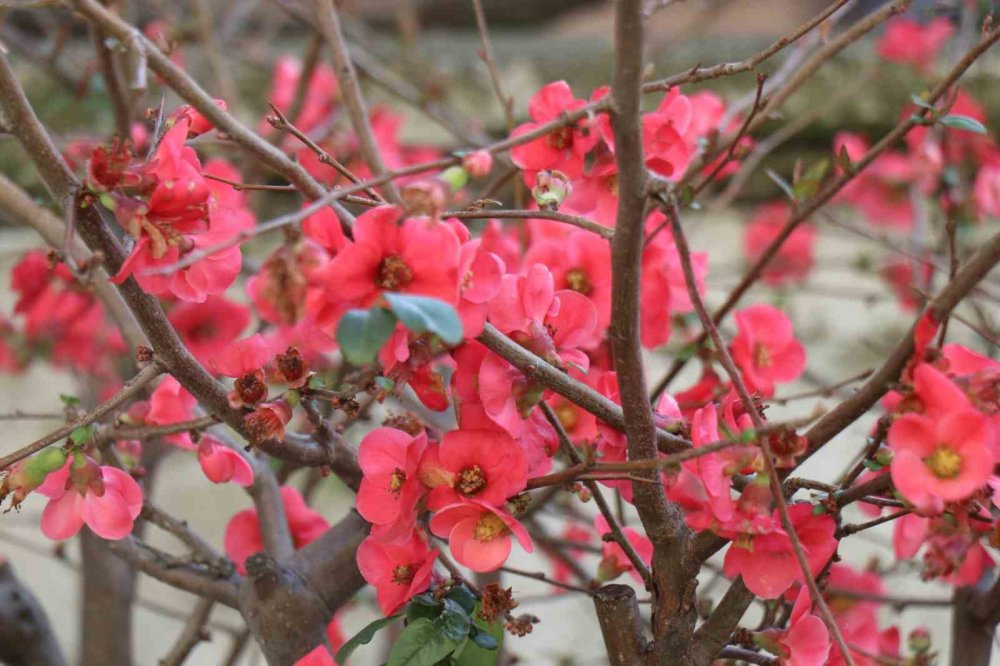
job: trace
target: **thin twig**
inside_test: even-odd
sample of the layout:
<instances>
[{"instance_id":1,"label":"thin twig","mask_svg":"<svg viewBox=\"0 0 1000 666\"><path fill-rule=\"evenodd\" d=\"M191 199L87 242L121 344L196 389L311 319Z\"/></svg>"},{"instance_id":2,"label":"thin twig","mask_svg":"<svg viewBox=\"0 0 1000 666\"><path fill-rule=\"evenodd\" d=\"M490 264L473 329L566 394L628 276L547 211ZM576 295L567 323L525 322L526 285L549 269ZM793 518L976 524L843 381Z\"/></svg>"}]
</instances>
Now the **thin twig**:
<instances>
[{"instance_id":1,"label":"thin twig","mask_svg":"<svg viewBox=\"0 0 1000 666\"><path fill-rule=\"evenodd\" d=\"M74 421L18 450L0 458L0 469L5 469L16 462L25 458L67 437L78 428L85 427L109 414L122 404L139 394L141 390L163 372L158 362L154 361L145 367L108 400Z\"/></svg>"},{"instance_id":2,"label":"thin twig","mask_svg":"<svg viewBox=\"0 0 1000 666\"><path fill-rule=\"evenodd\" d=\"M678 210L675 203L669 202L665 211L670 222L692 304L715 347L716 355L729 377L748 414L757 428L764 428L765 422L759 413L738 369L729 353L721 334L706 308L699 292L687 241L680 223ZM763 453L764 463L774 502L777 508L782 525L789 538L793 552L801 570L802 577L827 628L840 650L845 663L849 666L855 665L849 649L813 575L800 539L791 521L781 485L781 480L775 467L769 439L765 437L759 440Z\"/></svg>"}]
</instances>

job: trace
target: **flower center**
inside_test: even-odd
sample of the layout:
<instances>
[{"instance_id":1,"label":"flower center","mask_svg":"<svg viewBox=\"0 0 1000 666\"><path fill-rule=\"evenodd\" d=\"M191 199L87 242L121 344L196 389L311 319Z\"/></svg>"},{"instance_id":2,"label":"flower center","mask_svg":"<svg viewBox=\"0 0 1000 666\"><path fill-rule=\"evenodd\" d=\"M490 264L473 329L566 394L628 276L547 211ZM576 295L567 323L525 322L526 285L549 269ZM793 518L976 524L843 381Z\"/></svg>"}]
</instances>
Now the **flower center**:
<instances>
[{"instance_id":1,"label":"flower center","mask_svg":"<svg viewBox=\"0 0 1000 666\"><path fill-rule=\"evenodd\" d=\"M761 343L757 343L754 348L753 352L754 362L758 368L769 368L772 364L771 350Z\"/></svg>"},{"instance_id":2,"label":"flower center","mask_svg":"<svg viewBox=\"0 0 1000 666\"><path fill-rule=\"evenodd\" d=\"M412 281L413 275L411 270L402 258L398 255L393 254L385 256L379 266L376 284L383 289L393 290L407 285Z\"/></svg>"},{"instance_id":3,"label":"flower center","mask_svg":"<svg viewBox=\"0 0 1000 666\"><path fill-rule=\"evenodd\" d=\"M474 538L478 541L483 542L487 542L505 534L509 531L506 525L500 517L493 513L485 513L478 521L474 529Z\"/></svg>"},{"instance_id":4,"label":"flower center","mask_svg":"<svg viewBox=\"0 0 1000 666\"><path fill-rule=\"evenodd\" d=\"M588 278L587 273L582 269L576 268L567 272L566 277L566 281L570 289L584 295L589 295L594 288Z\"/></svg>"},{"instance_id":5,"label":"flower center","mask_svg":"<svg viewBox=\"0 0 1000 666\"><path fill-rule=\"evenodd\" d=\"M477 494L487 485L487 480L481 468L477 464L470 467L466 468L459 472L455 487L462 495L471 496Z\"/></svg>"},{"instance_id":6,"label":"flower center","mask_svg":"<svg viewBox=\"0 0 1000 666\"><path fill-rule=\"evenodd\" d=\"M611 174L607 179L606 184L609 190L615 197L619 197L619 191L618 178L617 174Z\"/></svg>"},{"instance_id":7,"label":"flower center","mask_svg":"<svg viewBox=\"0 0 1000 666\"><path fill-rule=\"evenodd\" d=\"M925 459L925 463L936 477L943 479L952 479L956 477L960 474L962 467L962 456L945 444L940 444L930 456Z\"/></svg>"},{"instance_id":8,"label":"flower center","mask_svg":"<svg viewBox=\"0 0 1000 666\"><path fill-rule=\"evenodd\" d=\"M408 564L395 566L392 573L392 580L394 583L407 585L412 582L414 575L413 567Z\"/></svg>"},{"instance_id":9,"label":"flower center","mask_svg":"<svg viewBox=\"0 0 1000 666\"><path fill-rule=\"evenodd\" d=\"M555 409L557 417L564 428L568 431L572 431L576 425L579 419L576 410L568 404L564 404Z\"/></svg>"},{"instance_id":10,"label":"flower center","mask_svg":"<svg viewBox=\"0 0 1000 666\"><path fill-rule=\"evenodd\" d=\"M389 489L391 493L398 495L400 492L407 478L405 471L397 467L391 474L389 482Z\"/></svg>"},{"instance_id":11,"label":"flower center","mask_svg":"<svg viewBox=\"0 0 1000 666\"><path fill-rule=\"evenodd\" d=\"M558 150L563 150L573 145L573 132L571 127L563 127L549 133L546 138L548 145Z\"/></svg>"}]
</instances>

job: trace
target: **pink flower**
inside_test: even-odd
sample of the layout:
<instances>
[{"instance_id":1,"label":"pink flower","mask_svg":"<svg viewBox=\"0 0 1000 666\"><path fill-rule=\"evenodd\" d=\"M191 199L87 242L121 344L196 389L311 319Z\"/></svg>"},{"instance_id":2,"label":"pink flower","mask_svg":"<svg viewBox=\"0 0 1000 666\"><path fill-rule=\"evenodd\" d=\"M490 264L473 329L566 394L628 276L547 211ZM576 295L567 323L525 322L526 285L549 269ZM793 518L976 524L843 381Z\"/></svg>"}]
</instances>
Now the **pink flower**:
<instances>
[{"instance_id":1,"label":"pink flower","mask_svg":"<svg viewBox=\"0 0 1000 666\"><path fill-rule=\"evenodd\" d=\"M367 211L357 218L354 228L354 243L343 248L333 260L327 274L328 293L332 300L369 306L385 291L402 292L434 297L455 304L458 294L459 240L448 224L434 224L424 218L409 218L398 224L402 211L396 206L381 206Z\"/></svg>"},{"instance_id":2,"label":"pink flower","mask_svg":"<svg viewBox=\"0 0 1000 666\"><path fill-rule=\"evenodd\" d=\"M440 445L428 448L420 465L420 478L432 489L427 505L433 510L470 499L501 507L506 500L524 490L527 480L527 463L521 448L506 432L491 430L454 430L445 434Z\"/></svg>"},{"instance_id":3,"label":"pink flower","mask_svg":"<svg viewBox=\"0 0 1000 666\"><path fill-rule=\"evenodd\" d=\"M545 169L562 171L571 178L579 176L583 169L584 156L598 142L599 136L587 124L586 118L571 125L561 127L537 139L511 149L511 158L515 165L527 172L526 179L533 182L533 172ZM528 133L547 123L558 119L562 114L572 112L586 105L584 100L574 98L569 85L564 81L556 81L541 88L529 101L528 110L533 122L522 124L513 130L512 138Z\"/></svg>"},{"instance_id":4,"label":"pink flower","mask_svg":"<svg viewBox=\"0 0 1000 666\"><path fill-rule=\"evenodd\" d=\"M776 511L772 518L776 527L770 530L737 538L727 552L724 561L724 572L729 578L740 574L748 588L758 596L768 599L777 598L794 583L801 580L801 571L787 534L777 526ZM829 515L813 515L811 504L801 503L788 506L789 516L805 552L813 575L817 575L836 551L838 542L834 537L836 525Z\"/></svg>"},{"instance_id":5,"label":"pink flower","mask_svg":"<svg viewBox=\"0 0 1000 666\"><path fill-rule=\"evenodd\" d=\"M300 659L295 662L293 666L337 666L333 656L328 648L324 645L319 645Z\"/></svg>"},{"instance_id":6,"label":"pink flower","mask_svg":"<svg viewBox=\"0 0 1000 666\"><path fill-rule=\"evenodd\" d=\"M990 449L992 438L991 425L988 418L976 411L960 410L936 418L910 413L897 417L889 430L888 441L894 452L890 470L896 489L922 512L930 514L939 513L944 507L944 503L963 500L985 484L992 473L994 462Z\"/></svg>"},{"instance_id":7,"label":"pink flower","mask_svg":"<svg viewBox=\"0 0 1000 666\"><path fill-rule=\"evenodd\" d=\"M367 582L375 587L379 605L384 615L389 616L394 614L411 598L427 589L431 581L432 569L439 550L430 549L424 537L414 530L409 538L399 543L382 543L374 536L367 537L358 548L356 557L359 570Z\"/></svg>"},{"instance_id":8,"label":"pink flower","mask_svg":"<svg viewBox=\"0 0 1000 666\"><path fill-rule=\"evenodd\" d=\"M370 432L361 441L358 452L358 461L364 475L357 496L357 510L366 520L387 530L384 539L393 540L402 532L404 536L412 531L417 515L417 504L426 492L418 473L420 460L427 446L426 434L422 432L415 437L395 428L381 427Z\"/></svg>"},{"instance_id":9,"label":"pink flower","mask_svg":"<svg viewBox=\"0 0 1000 666\"><path fill-rule=\"evenodd\" d=\"M801 282L806 278L813 264L813 249L816 237L815 229L808 225L799 225L784 242L778 252L763 271L763 278L766 283L777 286L791 282ZM759 206L746 229L744 237L744 249L749 260L756 261L771 242L775 240L790 217L790 207L782 201Z\"/></svg>"},{"instance_id":10,"label":"pink flower","mask_svg":"<svg viewBox=\"0 0 1000 666\"><path fill-rule=\"evenodd\" d=\"M765 648L779 657L782 666L825 666L831 645L828 631L822 619L809 612L812 600L808 589L803 585L798 594L786 629L778 630L768 630L762 633Z\"/></svg>"},{"instance_id":11,"label":"pink flower","mask_svg":"<svg viewBox=\"0 0 1000 666\"><path fill-rule=\"evenodd\" d=\"M236 378L240 377L246 373L264 367L274 355L273 350L262 335L256 334L230 345L212 359L211 366L216 373L224 376Z\"/></svg>"},{"instance_id":12,"label":"pink flower","mask_svg":"<svg viewBox=\"0 0 1000 666\"><path fill-rule=\"evenodd\" d=\"M928 73L938 52L954 32L954 27L947 18L939 17L923 25L907 17L897 17L888 23L885 33L878 44L878 53L885 60L913 65L924 73Z\"/></svg>"},{"instance_id":13,"label":"pink flower","mask_svg":"<svg viewBox=\"0 0 1000 666\"><path fill-rule=\"evenodd\" d=\"M992 161L981 166L978 170L973 188L973 200L980 215L996 218L1000 218L1000 153L994 153Z\"/></svg>"},{"instance_id":14,"label":"pink flower","mask_svg":"<svg viewBox=\"0 0 1000 666\"><path fill-rule=\"evenodd\" d=\"M732 341L730 349L734 360L741 370L750 390L758 392L765 397L773 397L776 384L793 381L799 377L804 370L806 360L804 347L793 337L792 324L785 314L773 306L760 304L737 311L735 315L738 331Z\"/></svg>"},{"instance_id":15,"label":"pink flower","mask_svg":"<svg viewBox=\"0 0 1000 666\"><path fill-rule=\"evenodd\" d=\"M611 533L610 527L603 515L597 515L594 520L594 526L597 532L602 538L602 557L599 567L602 580L612 580L624 572L629 572L637 582L642 583L642 579L623 549L617 541L604 539L603 537ZM622 531L640 558L648 567L651 563L653 552L652 542L644 535L629 527L623 527Z\"/></svg>"},{"instance_id":16,"label":"pink flower","mask_svg":"<svg viewBox=\"0 0 1000 666\"><path fill-rule=\"evenodd\" d=\"M484 572L496 570L505 562L512 548L512 533L525 552L532 552L532 542L525 528L507 512L478 500L467 500L461 503L443 507L431 518L430 528L435 535L448 538L451 551L457 562L476 572Z\"/></svg>"},{"instance_id":17,"label":"pink flower","mask_svg":"<svg viewBox=\"0 0 1000 666\"><path fill-rule=\"evenodd\" d=\"M170 310L168 317L188 349L202 364L206 364L234 342L251 321L251 313L247 306L229 300L222 296L210 296L202 303L180 302Z\"/></svg>"},{"instance_id":18,"label":"pink flower","mask_svg":"<svg viewBox=\"0 0 1000 666\"><path fill-rule=\"evenodd\" d=\"M234 515L227 524L223 541L226 554L237 566L238 571L242 574L246 573L244 563L249 556L264 550L258 515L256 509L247 509ZM309 508L299 491L291 486L282 486L280 491L285 513L295 548L302 548L323 534L329 527L329 523L317 512Z\"/></svg>"},{"instance_id":19,"label":"pink flower","mask_svg":"<svg viewBox=\"0 0 1000 666\"><path fill-rule=\"evenodd\" d=\"M500 257L484 248L482 239L475 239L464 242L461 247L461 257L459 266L460 282L460 298L457 310L462 321L465 337L470 338L477 336L482 332L487 316L488 304L499 292L506 269L504 262Z\"/></svg>"},{"instance_id":20,"label":"pink flower","mask_svg":"<svg viewBox=\"0 0 1000 666\"><path fill-rule=\"evenodd\" d=\"M150 396L148 409L142 417L145 423L157 425L167 425L191 420L194 415L194 409L198 401L170 375L163 379ZM182 435L168 435L166 439L183 448L190 448L190 438L185 439Z\"/></svg>"},{"instance_id":21,"label":"pink flower","mask_svg":"<svg viewBox=\"0 0 1000 666\"><path fill-rule=\"evenodd\" d=\"M211 435L203 434L198 444L198 460L206 477L214 483L225 483L231 481L237 485L247 487L253 484L254 477L252 468L245 458L236 451L227 447Z\"/></svg>"},{"instance_id":22,"label":"pink flower","mask_svg":"<svg viewBox=\"0 0 1000 666\"><path fill-rule=\"evenodd\" d=\"M98 466L81 454L75 454L60 471L49 474L37 492L50 498L41 516L41 531L49 538L55 540L65 540L75 535L85 523L96 535L109 540L119 540L131 533L134 521L141 511L143 500L141 488L127 472L111 466Z\"/></svg>"},{"instance_id":23,"label":"pink flower","mask_svg":"<svg viewBox=\"0 0 1000 666\"><path fill-rule=\"evenodd\" d=\"M593 233L583 230L573 230L560 239L545 239L533 244L526 254L524 260L525 265L543 264L552 272L555 288L559 290L570 290L588 297L595 306L597 313L597 329L602 331L610 324L611 285L610 247L608 241Z\"/></svg>"}]
</instances>

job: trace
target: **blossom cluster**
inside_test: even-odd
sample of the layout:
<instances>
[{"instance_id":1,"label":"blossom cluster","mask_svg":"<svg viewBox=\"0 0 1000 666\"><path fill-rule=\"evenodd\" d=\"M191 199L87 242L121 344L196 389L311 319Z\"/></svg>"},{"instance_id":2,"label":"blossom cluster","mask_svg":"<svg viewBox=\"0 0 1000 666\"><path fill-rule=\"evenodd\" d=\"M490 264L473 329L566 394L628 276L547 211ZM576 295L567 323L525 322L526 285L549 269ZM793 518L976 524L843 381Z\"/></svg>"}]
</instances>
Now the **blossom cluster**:
<instances>
[{"instance_id":1,"label":"blossom cluster","mask_svg":"<svg viewBox=\"0 0 1000 666\"><path fill-rule=\"evenodd\" d=\"M500 215L479 225L462 213L485 211L465 184L493 173L494 155L485 149L468 152L451 171L401 180L401 202L362 198L363 212L346 224L332 207L315 208L259 263L245 262L239 240L257 224L238 169L217 155L203 161L201 136L214 131L205 116L185 105L160 118L155 132L139 124L130 141L72 146L67 151L86 172L80 203L112 212L129 254L111 282L133 280L161 303L186 350L216 379L227 382L227 405L238 413L249 445L245 451L209 424L183 427L203 416L193 395L170 375L117 415L109 431L179 426L163 440L193 455L208 481L252 487L265 462L261 453L279 450L300 430L335 430L323 417L338 410L357 416L356 393L419 407L390 416L359 439L356 509L372 528L355 553L358 567L388 617L442 581L435 568L441 554L475 573L500 570L515 551L533 552L531 490L556 484L586 502L592 491L574 479L551 479L559 452L586 463L597 484L633 504L637 479L626 472L600 472L600 467L650 463L688 527L729 542L721 568L761 599L789 602L788 625L756 632L754 642L787 664L841 664L806 584L809 577L825 578L827 600L848 643L869 655L899 657L898 629L880 630L875 607L851 594L883 592L879 574L837 562L842 527L835 497L819 502L790 498L784 517L769 484L769 464L787 473L812 451L794 426L767 421L768 403L805 372L808 356L789 315L769 301L744 305L720 324L733 334L724 350L701 342L692 331L695 309L683 264L690 260L695 293L706 293L707 253L682 254L663 211L651 209L643 222L639 323L641 343L648 353L672 344L697 366L695 382L681 390L660 392L652 405L657 429L691 445L696 455L676 465L631 459L622 428L553 390L537 373L494 352L490 344L504 339L615 408L622 403L609 335L614 297L610 242L619 209L615 138L607 113L581 113L610 94L605 87L579 99L565 81L544 85L528 102L529 121L513 129L510 158L533 197L531 216L516 228ZM923 554L923 575L957 585L973 584L995 563L986 547L999 547L995 515L1000 509L1000 363L957 343L934 345L940 324L927 314L915 329L915 351L901 380L882 402L885 414L872 435L862 482L890 478L899 499L860 505L875 516L896 510L893 545L900 560ZM836 197L878 229L909 234L921 224L918 203L936 203L944 213L969 225L1000 216L1000 150L992 139L955 128L917 126L905 136L905 148L882 153ZM30 252L13 268L14 318L0 322L0 370L20 372L36 357L90 376L105 396L118 389L127 349L80 267L53 253ZM40 518L44 535L61 541L85 526L108 540L127 537L142 509L140 442L86 429L4 471L0 492L18 505L34 490L50 499ZM270 98L279 115L261 119L260 128L326 186L346 184L333 159L359 180L372 176L353 133L336 125L341 93L335 72L320 63L303 86L301 64L285 57L277 63ZM743 119L716 94L670 88L640 120L645 167L673 185L694 174L709 181L730 178L755 143L745 136L719 161L705 148L738 130ZM600 550L595 580L602 583L627 574L640 584L654 545L641 530L589 514L564 526L569 558L552 557L553 581L565 583L585 551ZM778 238L786 238L761 279L779 290L809 281L819 231L807 221L786 232L799 203L794 200L761 204L744 228L743 247L748 262L758 261ZM898 18L879 44L879 54L927 76L951 27L938 22L923 27ZM399 116L377 107L369 117L384 162L391 170L441 156L436 149L399 142ZM303 549L330 527L293 485L283 485L279 493L294 546ZM246 509L228 520L223 547L239 572L265 542L257 509ZM922 307L933 258L881 266L904 308ZM849 172L872 147L863 136L840 133L830 159L834 176ZM981 123L986 113L968 92L958 91L946 112ZM753 398L744 402L723 366L728 357ZM317 141L310 147L284 131L288 122ZM960 171L975 185L968 192L955 184ZM801 569L793 545L801 546L810 576ZM361 317L363 334L344 332ZM327 638L342 643L335 620ZM456 322L456 337L436 317ZM325 647L309 658L326 664ZM817 186L827 171L810 170Z\"/></svg>"}]
</instances>

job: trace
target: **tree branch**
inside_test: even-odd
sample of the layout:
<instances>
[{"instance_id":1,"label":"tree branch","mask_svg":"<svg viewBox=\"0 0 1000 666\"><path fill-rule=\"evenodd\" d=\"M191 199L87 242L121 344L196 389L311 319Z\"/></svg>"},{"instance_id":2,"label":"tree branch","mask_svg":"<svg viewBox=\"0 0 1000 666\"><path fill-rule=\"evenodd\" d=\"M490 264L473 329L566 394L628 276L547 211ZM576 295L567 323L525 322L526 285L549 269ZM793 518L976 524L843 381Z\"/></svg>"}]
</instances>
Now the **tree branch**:
<instances>
[{"instance_id":1,"label":"tree branch","mask_svg":"<svg viewBox=\"0 0 1000 666\"><path fill-rule=\"evenodd\" d=\"M632 666L646 662L647 646L635 591L629 585L611 584L602 587L593 594L595 608L610 662L614 666Z\"/></svg>"},{"instance_id":2,"label":"tree branch","mask_svg":"<svg viewBox=\"0 0 1000 666\"><path fill-rule=\"evenodd\" d=\"M359 147L362 158L368 166L374 176L381 176L387 174L387 169L382 159L380 150L375 140L362 92L341 29L339 13L333 0L315 0L315 8L318 20L318 28L329 48L336 70L344 102L359 142ZM389 200L396 203L401 203L400 195L393 182L388 180L384 186Z\"/></svg>"}]
</instances>

